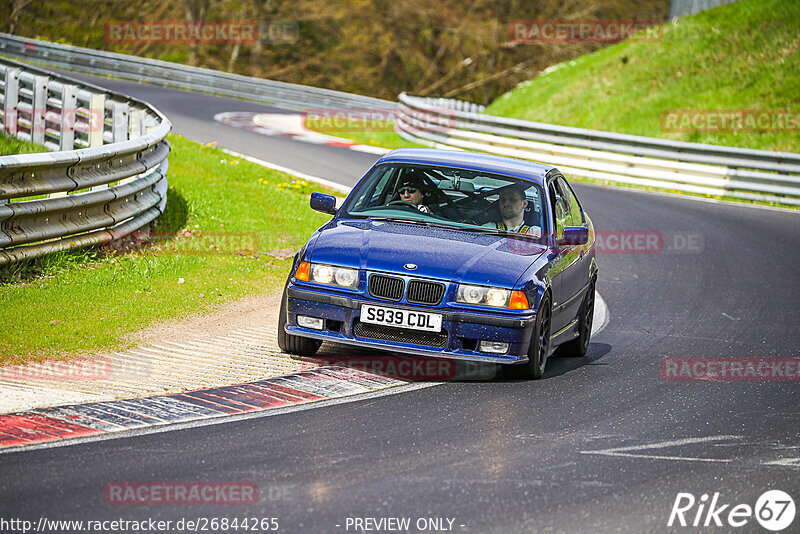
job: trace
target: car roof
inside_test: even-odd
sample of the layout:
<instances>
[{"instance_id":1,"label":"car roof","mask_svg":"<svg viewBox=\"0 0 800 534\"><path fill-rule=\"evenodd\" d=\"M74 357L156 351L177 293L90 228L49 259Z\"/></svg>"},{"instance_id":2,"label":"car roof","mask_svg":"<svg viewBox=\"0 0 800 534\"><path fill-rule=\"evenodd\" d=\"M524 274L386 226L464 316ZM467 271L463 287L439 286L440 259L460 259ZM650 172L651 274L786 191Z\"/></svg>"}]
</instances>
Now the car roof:
<instances>
[{"instance_id":1,"label":"car roof","mask_svg":"<svg viewBox=\"0 0 800 534\"><path fill-rule=\"evenodd\" d=\"M443 166L490 173L502 174L530 180L542 185L548 172L555 167L516 159L498 156L458 151L451 151L431 149L397 149L383 156L377 163L410 163Z\"/></svg>"}]
</instances>

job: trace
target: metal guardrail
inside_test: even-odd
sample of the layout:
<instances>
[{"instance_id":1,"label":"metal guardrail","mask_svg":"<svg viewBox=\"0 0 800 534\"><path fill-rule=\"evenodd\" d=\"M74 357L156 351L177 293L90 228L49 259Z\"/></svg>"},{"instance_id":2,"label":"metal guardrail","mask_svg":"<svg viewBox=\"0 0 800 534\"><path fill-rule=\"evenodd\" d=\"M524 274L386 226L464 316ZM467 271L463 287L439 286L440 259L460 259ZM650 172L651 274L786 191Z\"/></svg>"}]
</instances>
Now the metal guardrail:
<instances>
[{"instance_id":1,"label":"metal guardrail","mask_svg":"<svg viewBox=\"0 0 800 534\"><path fill-rule=\"evenodd\" d=\"M168 144L165 139L171 128L171 123L164 115L147 103L10 60L0 60L0 130L9 135L44 145L55 152L34 153L0 157L0 266L20 260L34 258L51 252L105 244L149 225L165 210L167 192Z\"/></svg>"},{"instance_id":2,"label":"metal guardrail","mask_svg":"<svg viewBox=\"0 0 800 534\"><path fill-rule=\"evenodd\" d=\"M402 93L399 97L401 103L396 114L396 131L407 140L443 148L479 151L548 163L557 166L562 172L587 178L712 195L722 195L751 200L762 200L800 206L800 154L747 149L682 142L554 125L481 114L482 108L455 100L412 96Z\"/></svg>"},{"instance_id":3,"label":"metal guardrail","mask_svg":"<svg viewBox=\"0 0 800 534\"><path fill-rule=\"evenodd\" d=\"M394 110L398 104L389 101L337 91L251 77L133 56L31 39L0 33L0 55L37 62L53 67L121 78L173 88L244 99L294 110L304 110L312 108L355 109L359 108Z\"/></svg>"},{"instance_id":4,"label":"metal guardrail","mask_svg":"<svg viewBox=\"0 0 800 534\"><path fill-rule=\"evenodd\" d=\"M671 0L670 5L668 20L673 20L700 12L709 9L738 1L739 0Z\"/></svg>"}]
</instances>

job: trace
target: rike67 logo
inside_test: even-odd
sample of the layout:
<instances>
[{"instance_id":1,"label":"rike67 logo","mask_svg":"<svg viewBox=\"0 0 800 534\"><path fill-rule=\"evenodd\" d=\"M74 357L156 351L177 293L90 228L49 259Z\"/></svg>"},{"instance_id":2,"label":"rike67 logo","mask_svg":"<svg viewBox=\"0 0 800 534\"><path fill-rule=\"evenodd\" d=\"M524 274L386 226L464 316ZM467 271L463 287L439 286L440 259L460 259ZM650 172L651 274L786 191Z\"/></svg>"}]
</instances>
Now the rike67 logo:
<instances>
[{"instance_id":1,"label":"rike67 logo","mask_svg":"<svg viewBox=\"0 0 800 534\"><path fill-rule=\"evenodd\" d=\"M749 524L753 518L764 528L770 531L776 532L785 530L793 523L796 513L795 503L788 494L780 490L771 490L765 492L757 499L754 508L745 503L733 505L722 500L719 492L715 492L709 500L709 494L703 494L698 500L692 493L678 493L672 507L667 526L718 527L727 527L738 528Z\"/></svg>"}]
</instances>

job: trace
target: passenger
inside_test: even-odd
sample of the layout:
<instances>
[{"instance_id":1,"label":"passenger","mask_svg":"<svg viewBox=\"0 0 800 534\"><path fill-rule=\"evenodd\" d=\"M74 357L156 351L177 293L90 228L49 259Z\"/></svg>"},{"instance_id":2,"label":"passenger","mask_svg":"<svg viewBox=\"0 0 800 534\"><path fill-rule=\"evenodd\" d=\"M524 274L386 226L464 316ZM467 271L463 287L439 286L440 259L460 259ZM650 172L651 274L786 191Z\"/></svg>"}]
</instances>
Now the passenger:
<instances>
[{"instance_id":1,"label":"passenger","mask_svg":"<svg viewBox=\"0 0 800 534\"><path fill-rule=\"evenodd\" d=\"M425 203L426 197L429 197L429 188L425 182L423 173L420 171L413 171L401 179L400 184L397 190L398 196L398 200L410 203L416 206L419 211L430 214L431 210Z\"/></svg>"},{"instance_id":2,"label":"passenger","mask_svg":"<svg viewBox=\"0 0 800 534\"><path fill-rule=\"evenodd\" d=\"M510 232L525 234L530 235L537 238L541 237L541 228L538 226L531 226L526 224L524 218L528 201L522 188L518 186L510 186L502 189L498 203L502 218L502 222L488 222L482 226L491 227Z\"/></svg>"}]
</instances>

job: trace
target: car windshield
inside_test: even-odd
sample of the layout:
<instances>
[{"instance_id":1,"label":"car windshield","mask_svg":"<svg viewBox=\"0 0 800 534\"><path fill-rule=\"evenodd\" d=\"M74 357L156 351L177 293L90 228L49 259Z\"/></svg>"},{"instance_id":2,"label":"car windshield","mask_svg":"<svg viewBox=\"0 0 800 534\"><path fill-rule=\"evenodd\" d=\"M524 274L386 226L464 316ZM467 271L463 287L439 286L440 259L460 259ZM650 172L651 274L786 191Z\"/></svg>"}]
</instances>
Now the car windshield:
<instances>
[{"instance_id":1,"label":"car windshield","mask_svg":"<svg viewBox=\"0 0 800 534\"><path fill-rule=\"evenodd\" d=\"M508 176L463 169L425 165L399 164L384 164L375 167L351 194L339 214L343 216L389 220L399 220L417 223L450 227L477 232L526 234L531 239L547 240L547 218L544 211L543 192L539 185L530 181Z\"/></svg>"}]
</instances>

